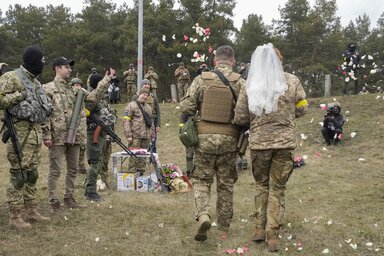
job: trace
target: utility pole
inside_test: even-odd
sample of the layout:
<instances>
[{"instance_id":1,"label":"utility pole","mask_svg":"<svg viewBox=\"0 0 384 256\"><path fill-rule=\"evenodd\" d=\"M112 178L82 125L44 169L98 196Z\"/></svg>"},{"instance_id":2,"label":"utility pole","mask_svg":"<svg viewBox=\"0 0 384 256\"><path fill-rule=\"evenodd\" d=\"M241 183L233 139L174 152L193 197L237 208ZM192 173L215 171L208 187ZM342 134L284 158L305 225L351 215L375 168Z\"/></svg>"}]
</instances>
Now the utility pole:
<instances>
[{"instance_id":1,"label":"utility pole","mask_svg":"<svg viewBox=\"0 0 384 256\"><path fill-rule=\"evenodd\" d=\"M138 47L137 62L138 72L137 87L137 91L139 91L141 87L141 83L143 76L143 0L138 0L139 4L138 17Z\"/></svg>"}]
</instances>

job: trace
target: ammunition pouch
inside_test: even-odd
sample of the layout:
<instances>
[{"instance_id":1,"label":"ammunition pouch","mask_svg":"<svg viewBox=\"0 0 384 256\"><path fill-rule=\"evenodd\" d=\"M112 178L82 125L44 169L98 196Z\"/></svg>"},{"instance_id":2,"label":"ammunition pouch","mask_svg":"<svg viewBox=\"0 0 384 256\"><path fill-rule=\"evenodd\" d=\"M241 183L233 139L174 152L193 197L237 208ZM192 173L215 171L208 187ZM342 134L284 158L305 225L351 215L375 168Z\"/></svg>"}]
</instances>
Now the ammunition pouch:
<instances>
[{"instance_id":1,"label":"ammunition pouch","mask_svg":"<svg viewBox=\"0 0 384 256\"><path fill-rule=\"evenodd\" d=\"M182 142L185 147L191 147L195 146L198 142L198 136L196 124L194 118L190 118L180 129L179 136L180 141Z\"/></svg>"}]
</instances>

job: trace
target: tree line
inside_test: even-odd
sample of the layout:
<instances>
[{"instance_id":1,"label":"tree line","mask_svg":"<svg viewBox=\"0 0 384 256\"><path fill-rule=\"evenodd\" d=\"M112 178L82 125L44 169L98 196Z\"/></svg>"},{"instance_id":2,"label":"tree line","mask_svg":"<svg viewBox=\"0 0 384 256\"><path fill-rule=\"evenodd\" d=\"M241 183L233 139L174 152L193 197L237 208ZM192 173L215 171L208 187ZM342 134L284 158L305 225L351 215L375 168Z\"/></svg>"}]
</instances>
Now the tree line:
<instances>
[{"instance_id":1,"label":"tree line","mask_svg":"<svg viewBox=\"0 0 384 256\"><path fill-rule=\"evenodd\" d=\"M361 55L371 55L371 63L360 70L361 84L367 84L369 88L379 84L383 75L384 53L384 12L372 29L370 18L365 14L353 18L344 28L336 14L337 8L336 0L317 0L312 8L307 0L289 0L279 8L280 18L275 20L270 24L265 24L262 15L251 14L244 18L240 31L235 28L233 22L233 11L236 5L236 0L162 0L156 1L144 0L144 35L143 56L144 70L153 65L159 75L159 97L162 101L170 97L170 84L175 82L174 71L182 61L192 73L203 60L212 68L215 48L221 45L232 45L235 49L237 62L250 62L252 53L258 45L271 42L283 52L285 70L294 73L300 77L308 94L313 97L322 96L324 75L332 73L333 94L340 94L343 81L341 56L349 42L355 42ZM110 0L86 0L81 13L72 13L69 7L48 5L44 7L31 6L23 7L18 4L0 9L0 62L7 62L11 69L20 66L22 50L28 45L35 44L42 46L48 59L48 65L39 79L43 82L51 81L54 75L50 65L55 57L64 56L75 60L74 74L86 81L92 67L96 67L101 74L106 67L115 67L121 82L123 73L131 62L136 66L137 43L138 4L136 0L133 6L123 5L117 6Z\"/></svg>"}]
</instances>

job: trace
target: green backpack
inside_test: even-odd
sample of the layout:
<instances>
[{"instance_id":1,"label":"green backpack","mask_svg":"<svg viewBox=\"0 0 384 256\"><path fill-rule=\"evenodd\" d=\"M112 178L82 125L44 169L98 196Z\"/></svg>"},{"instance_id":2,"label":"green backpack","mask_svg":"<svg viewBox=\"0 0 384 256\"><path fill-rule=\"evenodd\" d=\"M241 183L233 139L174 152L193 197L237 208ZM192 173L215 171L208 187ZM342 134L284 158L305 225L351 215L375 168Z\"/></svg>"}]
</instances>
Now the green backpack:
<instances>
[{"instance_id":1,"label":"green backpack","mask_svg":"<svg viewBox=\"0 0 384 256\"><path fill-rule=\"evenodd\" d=\"M198 142L198 138L197 129L195 121L195 118L190 118L180 129L179 137L181 141L185 147L191 147L197 144Z\"/></svg>"}]
</instances>

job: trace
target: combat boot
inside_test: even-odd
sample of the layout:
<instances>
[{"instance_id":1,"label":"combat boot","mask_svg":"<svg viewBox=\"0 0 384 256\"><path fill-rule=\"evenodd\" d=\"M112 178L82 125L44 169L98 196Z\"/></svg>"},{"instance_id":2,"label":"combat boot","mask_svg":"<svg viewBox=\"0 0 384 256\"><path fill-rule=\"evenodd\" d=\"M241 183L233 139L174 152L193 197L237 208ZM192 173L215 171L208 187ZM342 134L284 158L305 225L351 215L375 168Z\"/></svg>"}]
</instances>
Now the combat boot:
<instances>
[{"instance_id":1,"label":"combat boot","mask_svg":"<svg viewBox=\"0 0 384 256\"><path fill-rule=\"evenodd\" d=\"M267 242L267 248L269 252L274 252L279 251L280 247L278 239L268 239Z\"/></svg>"},{"instance_id":2,"label":"combat boot","mask_svg":"<svg viewBox=\"0 0 384 256\"><path fill-rule=\"evenodd\" d=\"M45 222L50 221L50 218L42 216L37 210L37 203L33 201L28 201L26 202L25 203L25 207L27 211L27 220L35 222Z\"/></svg>"},{"instance_id":3,"label":"combat boot","mask_svg":"<svg viewBox=\"0 0 384 256\"><path fill-rule=\"evenodd\" d=\"M9 211L10 215L9 226L18 229L31 229L32 227L31 225L23 220L21 216L21 211L22 207L13 205L14 206L10 206Z\"/></svg>"},{"instance_id":4,"label":"combat boot","mask_svg":"<svg viewBox=\"0 0 384 256\"><path fill-rule=\"evenodd\" d=\"M61 206L60 202L58 201L52 204L51 205L51 213L57 216L63 216L65 215L65 211L64 210Z\"/></svg>"},{"instance_id":5,"label":"combat boot","mask_svg":"<svg viewBox=\"0 0 384 256\"><path fill-rule=\"evenodd\" d=\"M79 209L86 208L86 205L79 204L74 198L64 198L64 208L67 209Z\"/></svg>"},{"instance_id":6,"label":"combat boot","mask_svg":"<svg viewBox=\"0 0 384 256\"><path fill-rule=\"evenodd\" d=\"M253 233L252 238L251 240L258 243L264 242L266 239L266 234L265 230L260 228L256 228L255 232Z\"/></svg>"},{"instance_id":7,"label":"combat boot","mask_svg":"<svg viewBox=\"0 0 384 256\"><path fill-rule=\"evenodd\" d=\"M201 215L198 220L198 225L195 237L196 242L197 241L205 241L207 238L207 233L209 229L210 229L212 224L208 215Z\"/></svg>"}]
</instances>

